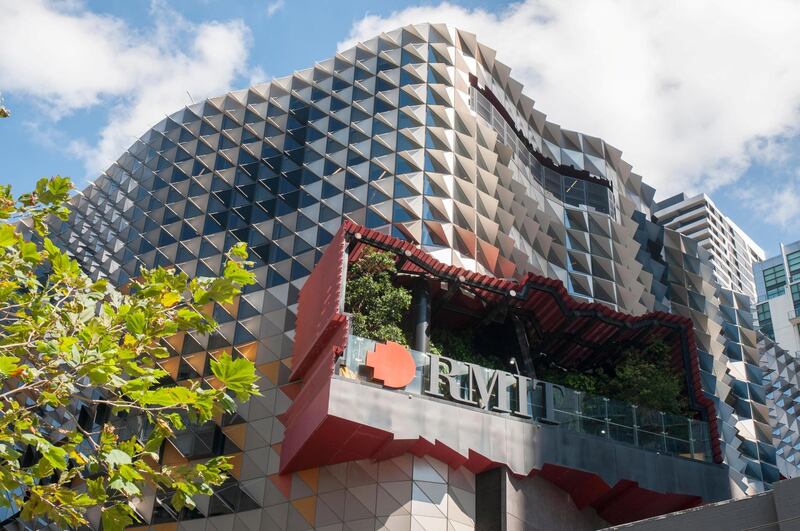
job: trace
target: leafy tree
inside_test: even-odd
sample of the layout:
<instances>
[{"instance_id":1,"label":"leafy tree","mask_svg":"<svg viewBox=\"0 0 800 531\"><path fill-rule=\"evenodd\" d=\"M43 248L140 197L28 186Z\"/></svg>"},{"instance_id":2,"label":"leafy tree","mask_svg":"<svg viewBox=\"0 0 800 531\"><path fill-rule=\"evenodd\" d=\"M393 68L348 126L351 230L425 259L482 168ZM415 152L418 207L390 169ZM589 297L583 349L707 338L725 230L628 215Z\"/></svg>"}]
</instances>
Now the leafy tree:
<instances>
[{"instance_id":1,"label":"leafy tree","mask_svg":"<svg viewBox=\"0 0 800 531\"><path fill-rule=\"evenodd\" d=\"M359 259L349 264L345 297L345 308L351 315L352 332L356 335L383 342L392 341L408 346L408 342L402 328L402 322L411 304L411 295L407 289L393 284L393 278L397 272L395 258L392 254L368 248Z\"/></svg>"},{"instance_id":2,"label":"leafy tree","mask_svg":"<svg viewBox=\"0 0 800 531\"><path fill-rule=\"evenodd\" d=\"M33 192L14 199L8 186L0 187L0 262L0 490L7 491L0 504L21 510L22 521L43 518L63 528L87 525L87 510L99 510L105 531L120 530L136 520L131 501L147 489L158 488L175 492L171 502L176 509L194 506L193 495L211 493L213 486L221 484L231 466L225 457L214 457L200 464L158 465L160 445L188 422L208 422L216 413L236 411L236 400L245 401L259 392L253 363L223 355L210 363L216 381L207 389L196 383L177 386L159 364L170 355L163 342L172 335L193 330L209 335L217 325L203 307L231 303L242 287L254 282L243 244L229 250L221 278L188 278L185 274L164 269L144 270L124 294L104 280L91 281L75 261L48 240L45 219L51 214L65 220L70 210L64 205L72 185L67 178L40 179ZM79 412L100 407L131 417L136 416L145 428L135 435L110 421L93 431L80 421Z\"/></svg>"},{"instance_id":3,"label":"leafy tree","mask_svg":"<svg viewBox=\"0 0 800 531\"><path fill-rule=\"evenodd\" d=\"M590 394L604 396L652 409L677 414L690 414L688 403L683 391L683 383L679 374L673 369L668 347L664 342L656 340L643 349L628 349L624 351L618 363L606 371L601 368L586 372L568 371L550 368L541 371L542 379Z\"/></svg>"},{"instance_id":4,"label":"leafy tree","mask_svg":"<svg viewBox=\"0 0 800 531\"><path fill-rule=\"evenodd\" d=\"M683 384L680 377L673 368L667 345L660 341L655 341L642 351L631 350L627 352L621 362L615 368L614 377L607 383L608 395L621 400L649 408L676 414L685 414L689 411L687 401L683 393Z\"/></svg>"}]
</instances>

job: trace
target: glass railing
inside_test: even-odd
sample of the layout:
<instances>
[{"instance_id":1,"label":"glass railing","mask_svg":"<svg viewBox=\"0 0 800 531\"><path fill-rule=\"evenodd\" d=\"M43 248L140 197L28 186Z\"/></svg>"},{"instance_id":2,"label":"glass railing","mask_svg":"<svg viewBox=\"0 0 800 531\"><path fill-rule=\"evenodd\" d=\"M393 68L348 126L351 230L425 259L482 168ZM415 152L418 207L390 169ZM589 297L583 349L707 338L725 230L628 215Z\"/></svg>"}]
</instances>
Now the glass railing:
<instances>
[{"instance_id":1,"label":"glass railing","mask_svg":"<svg viewBox=\"0 0 800 531\"><path fill-rule=\"evenodd\" d=\"M556 424L567 429L600 437L669 455L710 462L712 458L708 426L706 422L650 409L613 399L588 394L543 381L533 381L503 372L505 382L515 382L506 386L495 385L492 390L492 404L505 404L511 413L499 411L497 407L485 407L476 400L479 406L497 413L545 423ZM401 391L434 399L430 392L432 388L448 399L452 392L464 402L476 396L473 383L480 375L482 382L495 382L495 370L471 365L469 371L456 370L441 358L409 349L416 366L415 378ZM375 349L375 341L351 335L344 355L337 366L337 374L342 377L367 382L371 373L365 367L367 354ZM432 386L430 380L430 365L432 357L439 361L441 373L458 388L444 393L443 383ZM519 393L518 382L530 382L526 392ZM519 403L527 393L527 407L520 407ZM482 371L476 377L472 373Z\"/></svg>"}]
</instances>

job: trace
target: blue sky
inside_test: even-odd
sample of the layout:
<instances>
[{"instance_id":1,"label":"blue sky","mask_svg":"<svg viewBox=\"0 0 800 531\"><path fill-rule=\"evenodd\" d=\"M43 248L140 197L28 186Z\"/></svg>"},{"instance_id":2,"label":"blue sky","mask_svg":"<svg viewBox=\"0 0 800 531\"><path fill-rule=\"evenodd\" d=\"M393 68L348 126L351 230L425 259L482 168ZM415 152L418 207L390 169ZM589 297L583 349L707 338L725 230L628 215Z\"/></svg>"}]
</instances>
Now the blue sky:
<instances>
[{"instance_id":1,"label":"blue sky","mask_svg":"<svg viewBox=\"0 0 800 531\"><path fill-rule=\"evenodd\" d=\"M38 177L59 173L85 185L159 118L190 102L188 93L196 100L291 73L328 57L343 46L409 22L446 22L473 31L507 63L541 111L561 126L602 137L623 151L623 157L663 196L680 191L705 192L769 253L776 254L778 242L800 240L800 135L800 75L789 50L800 50L800 3L778 0L755 12L753 2L730 0L722 13L717 2L692 0L653 4L630 0L532 0L515 3L483 1L454 2L262 0L114 0L96 1L0 0L0 91L13 118L0 121L0 181L26 191Z\"/></svg>"}]
</instances>

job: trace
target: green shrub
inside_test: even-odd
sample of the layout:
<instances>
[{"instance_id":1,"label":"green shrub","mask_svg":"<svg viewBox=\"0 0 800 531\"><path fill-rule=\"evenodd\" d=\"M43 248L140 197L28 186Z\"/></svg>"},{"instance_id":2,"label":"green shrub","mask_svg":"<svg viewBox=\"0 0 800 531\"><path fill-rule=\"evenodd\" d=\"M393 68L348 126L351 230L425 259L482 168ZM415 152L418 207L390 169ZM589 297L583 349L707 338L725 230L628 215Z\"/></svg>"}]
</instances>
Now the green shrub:
<instances>
[{"instance_id":1,"label":"green shrub","mask_svg":"<svg viewBox=\"0 0 800 531\"><path fill-rule=\"evenodd\" d=\"M433 328L429 344L429 352L433 354L447 357L456 360L474 364L493 369L504 369L496 358L484 356L477 351L474 344L474 335L472 329L456 330L437 328Z\"/></svg>"},{"instance_id":2,"label":"green shrub","mask_svg":"<svg viewBox=\"0 0 800 531\"><path fill-rule=\"evenodd\" d=\"M690 414L681 376L672 367L668 346L660 340L655 340L642 350L630 348L624 351L619 361L613 368L609 368L610 374L601 369L583 372L561 370L556 368L548 368L540 371L541 379L593 395L598 395L665 412L685 415Z\"/></svg>"},{"instance_id":3,"label":"green shrub","mask_svg":"<svg viewBox=\"0 0 800 531\"><path fill-rule=\"evenodd\" d=\"M653 409L676 414L687 414L688 404L683 392L683 383L680 375L676 373L672 366L670 354L666 345L660 341L655 341L643 351L630 350L615 368L615 376L608 383L608 394L612 397Z\"/></svg>"},{"instance_id":4,"label":"green shrub","mask_svg":"<svg viewBox=\"0 0 800 531\"><path fill-rule=\"evenodd\" d=\"M402 323L411 303L411 295L408 289L393 285L393 278L397 272L394 254L387 252L377 251L370 248L366 250L358 260L349 264L345 297L345 311L351 313L351 333L380 342L393 341L408 346L408 341L402 327Z\"/></svg>"}]
</instances>

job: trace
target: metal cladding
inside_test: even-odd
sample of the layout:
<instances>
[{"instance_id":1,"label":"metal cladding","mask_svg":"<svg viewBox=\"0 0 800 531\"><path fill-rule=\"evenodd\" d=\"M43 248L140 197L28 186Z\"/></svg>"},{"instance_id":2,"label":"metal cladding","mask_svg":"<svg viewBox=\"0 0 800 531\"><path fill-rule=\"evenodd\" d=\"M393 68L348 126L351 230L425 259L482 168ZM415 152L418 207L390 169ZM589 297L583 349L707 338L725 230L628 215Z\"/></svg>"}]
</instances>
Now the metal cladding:
<instances>
[{"instance_id":1,"label":"metal cladding","mask_svg":"<svg viewBox=\"0 0 800 531\"><path fill-rule=\"evenodd\" d=\"M414 243L439 261L502 279L533 273L557 280L579 301L595 301L636 317L651 311L668 311L693 321L703 390L717 408L720 442L736 490L753 493L777 477L777 470L759 449L771 445L769 415L761 395L756 340L744 301L717 286L706 253L690 240L648 221L654 194L615 149L598 138L571 131L547 121L491 49L479 43L474 35L441 25L421 24L383 34L290 76L197 103L170 115L142 136L107 171L73 200L74 214L67 223L54 223L52 238L73 253L93 277L105 276L121 286L137 275L141 267L174 266L191 276L219 274L223 251L237 241L247 241L256 262L257 285L249 287L233 305L213 309L221 330L208 338L191 334L170 340L174 378L208 378L207 356L234 349L258 365L263 393L241 409L238 420L221 420L217 429L237 444L225 447L238 456L233 480L220 495L201 500L195 513L174 514L163 496L144 497L139 509L148 524L180 522L184 529L301 529L334 526L405 529L473 528L475 475L432 459L408 454L383 462L353 461L280 476L278 472L285 428L275 416L287 411L299 389L288 377L308 368L290 365L293 344L304 341L309 350L343 331L311 329L314 337L294 333L298 293L344 219ZM172 459L192 459L182 447L169 450Z\"/></svg>"},{"instance_id":2,"label":"metal cladding","mask_svg":"<svg viewBox=\"0 0 800 531\"><path fill-rule=\"evenodd\" d=\"M768 337L759 333L759 346L762 353L762 368L766 376L767 391L771 398L770 419L773 430L772 436L774 447L766 450L775 452L775 458L781 474L788 479L800 476L800 464L797 451L800 446L800 421L798 417L798 404L800 400L800 361L797 356L782 348Z\"/></svg>"}]
</instances>

